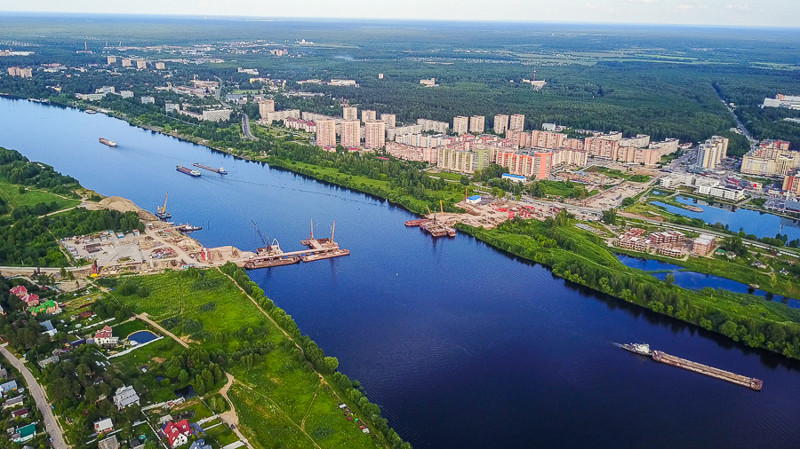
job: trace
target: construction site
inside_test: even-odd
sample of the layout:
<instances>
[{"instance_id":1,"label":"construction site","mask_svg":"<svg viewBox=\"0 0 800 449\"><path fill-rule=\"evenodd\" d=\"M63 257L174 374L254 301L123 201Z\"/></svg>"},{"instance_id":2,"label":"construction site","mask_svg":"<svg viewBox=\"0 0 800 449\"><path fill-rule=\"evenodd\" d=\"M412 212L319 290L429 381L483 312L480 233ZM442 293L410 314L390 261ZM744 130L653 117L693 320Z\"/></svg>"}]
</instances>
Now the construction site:
<instances>
[{"instance_id":1,"label":"construction site","mask_svg":"<svg viewBox=\"0 0 800 449\"><path fill-rule=\"evenodd\" d=\"M265 246L257 249L255 254L239 265L247 269L255 269L295 264L301 261L305 263L349 255L351 251L339 247L338 243L334 241L335 231L335 221L332 225L330 238L315 238L313 221L312 219L310 237L300 242L306 249L285 252L281 248L276 238L270 241L269 237L265 237L258 228L257 224L253 222L254 228Z\"/></svg>"}]
</instances>

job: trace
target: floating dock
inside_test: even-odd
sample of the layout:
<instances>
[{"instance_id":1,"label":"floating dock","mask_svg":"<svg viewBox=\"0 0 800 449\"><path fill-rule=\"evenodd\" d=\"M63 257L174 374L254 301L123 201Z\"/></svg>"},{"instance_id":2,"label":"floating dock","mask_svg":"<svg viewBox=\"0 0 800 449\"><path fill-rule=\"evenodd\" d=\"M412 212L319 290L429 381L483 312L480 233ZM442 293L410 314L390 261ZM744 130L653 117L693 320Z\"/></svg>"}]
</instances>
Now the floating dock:
<instances>
[{"instance_id":1,"label":"floating dock","mask_svg":"<svg viewBox=\"0 0 800 449\"><path fill-rule=\"evenodd\" d=\"M747 377L723 370L667 354L663 352L654 350L651 356L654 361L674 366L729 382L752 389L760 392L763 386L763 381L759 379Z\"/></svg>"},{"instance_id":2,"label":"floating dock","mask_svg":"<svg viewBox=\"0 0 800 449\"><path fill-rule=\"evenodd\" d=\"M281 249L276 239L271 243L266 240L267 246L262 248L258 248L256 256L248 260L244 264L244 268L249 269L254 269L295 264L301 262L310 262L344 256L350 255L350 251L339 247L338 243L333 240L335 229L335 221L332 228L331 239L327 238L315 239L313 232L313 221L311 227L311 233L309 238L301 241L301 244L307 247L307 249L296 251L285 252Z\"/></svg>"}]
</instances>

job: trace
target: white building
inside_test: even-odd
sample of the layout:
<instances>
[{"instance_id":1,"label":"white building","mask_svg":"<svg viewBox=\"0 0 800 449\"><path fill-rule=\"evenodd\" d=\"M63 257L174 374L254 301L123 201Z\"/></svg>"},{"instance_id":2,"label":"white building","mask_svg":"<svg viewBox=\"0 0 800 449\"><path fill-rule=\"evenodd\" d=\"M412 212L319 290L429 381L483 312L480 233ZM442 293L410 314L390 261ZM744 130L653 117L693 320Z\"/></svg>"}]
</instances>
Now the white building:
<instances>
[{"instance_id":1,"label":"white building","mask_svg":"<svg viewBox=\"0 0 800 449\"><path fill-rule=\"evenodd\" d=\"M140 399L133 386L123 386L116 390L115 394L113 397L113 403L117 406L118 410L122 410L132 405L140 405Z\"/></svg>"}]
</instances>

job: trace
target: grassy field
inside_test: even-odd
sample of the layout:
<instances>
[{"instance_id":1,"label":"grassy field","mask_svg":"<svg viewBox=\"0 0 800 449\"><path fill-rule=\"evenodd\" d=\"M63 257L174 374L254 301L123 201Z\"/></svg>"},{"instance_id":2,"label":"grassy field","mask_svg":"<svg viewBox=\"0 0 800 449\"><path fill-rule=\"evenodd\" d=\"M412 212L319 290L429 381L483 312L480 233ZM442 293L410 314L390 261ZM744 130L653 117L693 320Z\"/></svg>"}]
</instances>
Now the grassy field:
<instances>
[{"instance_id":1,"label":"grassy field","mask_svg":"<svg viewBox=\"0 0 800 449\"><path fill-rule=\"evenodd\" d=\"M0 180L0 197L13 208L20 207L32 207L38 204L55 202L59 210L76 206L81 202L78 200L61 198L63 197L46 191L35 189L27 190L20 194L20 186L6 181Z\"/></svg>"},{"instance_id":2,"label":"grassy field","mask_svg":"<svg viewBox=\"0 0 800 449\"><path fill-rule=\"evenodd\" d=\"M229 354L244 346L244 334L276 343L275 348L251 367L239 362L228 370L237 379L229 393L240 419L240 428L257 448L287 447L308 448L323 447L371 448L377 445L372 437L362 433L354 423L347 421L338 408L338 393L321 378L302 357L297 357L299 351L275 324L262 313L238 287L218 270L208 270L199 275L186 272L171 272L157 275L125 279L124 282L139 282L150 288L151 294L147 297L114 295L115 297L138 312L145 312L181 337L190 336L193 345L199 345L209 350L222 350ZM166 357L179 345L170 339L165 339L120 358L123 363L134 366L151 363L154 356ZM189 335L185 333L187 320L200 323L201 332Z\"/></svg>"}]
</instances>

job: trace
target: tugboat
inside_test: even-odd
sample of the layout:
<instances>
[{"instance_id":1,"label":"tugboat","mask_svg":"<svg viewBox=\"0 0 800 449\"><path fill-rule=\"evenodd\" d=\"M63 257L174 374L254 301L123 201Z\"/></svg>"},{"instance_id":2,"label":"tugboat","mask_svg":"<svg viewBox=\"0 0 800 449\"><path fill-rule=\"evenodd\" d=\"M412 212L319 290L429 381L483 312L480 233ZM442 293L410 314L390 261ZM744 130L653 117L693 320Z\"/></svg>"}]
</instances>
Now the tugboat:
<instances>
[{"instance_id":1,"label":"tugboat","mask_svg":"<svg viewBox=\"0 0 800 449\"><path fill-rule=\"evenodd\" d=\"M187 221L187 223L176 226L177 230L184 233L188 233L201 230L203 229L202 226L194 226L190 225Z\"/></svg>"},{"instance_id":2,"label":"tugboat","mask_svg":"<svg viewBox=\"0 0 800 449\"><path fill-rule=\"evenodd\" d=\"M617 345L621 348L634 353L641 355L648 356L652 356L652 351L649 346L649 344L643 343L628 343L624 344Z\"/></svg>"}]
</instances>

